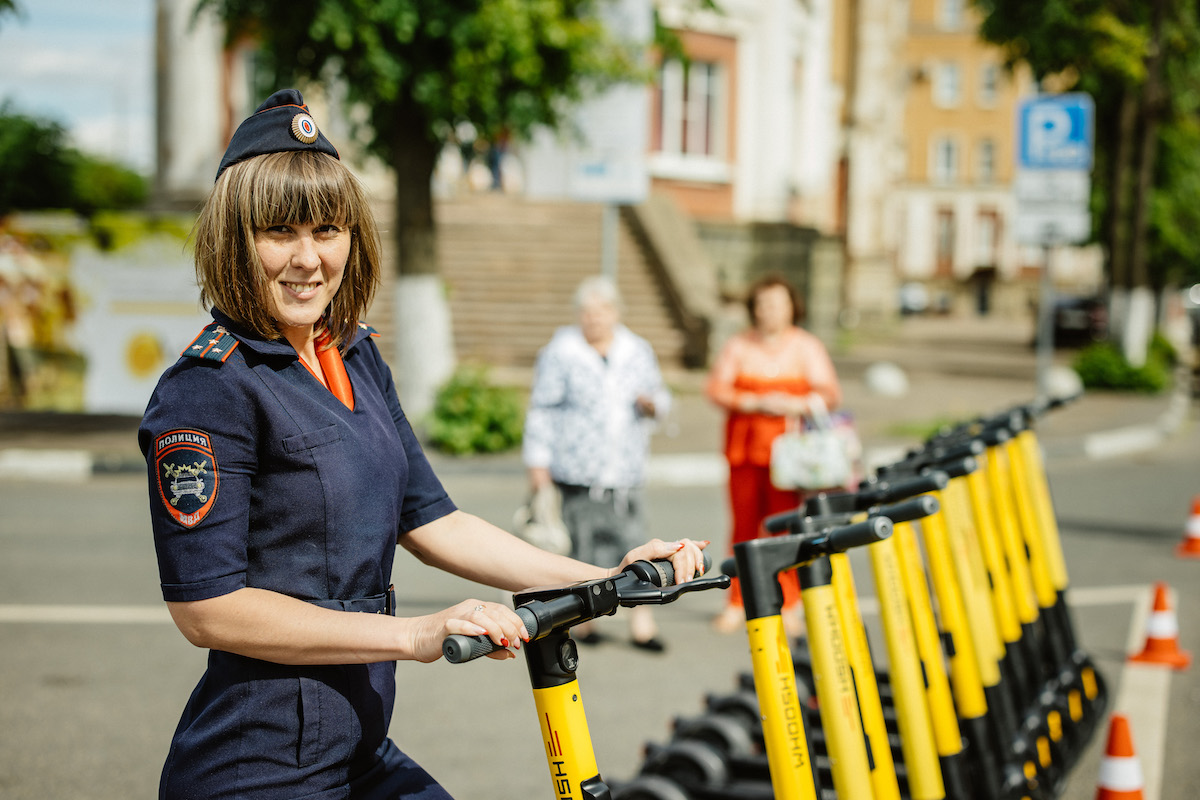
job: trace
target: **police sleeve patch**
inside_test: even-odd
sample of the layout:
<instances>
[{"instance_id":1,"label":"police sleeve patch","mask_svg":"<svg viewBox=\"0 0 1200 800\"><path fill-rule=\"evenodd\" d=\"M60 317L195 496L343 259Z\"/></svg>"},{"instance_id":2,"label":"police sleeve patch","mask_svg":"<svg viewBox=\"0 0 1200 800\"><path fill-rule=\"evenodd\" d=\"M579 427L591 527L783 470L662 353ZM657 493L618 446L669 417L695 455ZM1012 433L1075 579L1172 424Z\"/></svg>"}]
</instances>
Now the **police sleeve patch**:
<instances>
[{"instance_id":1,"label":"police sleeve patch","mask_svg":"<svg viewBox=\"0 0 1200 800\"><path fill-rule=\"evenodd\" d=\"M200 523L212 508L219 488L219 473L209 434L193 429L176 429L162 434L156 438L154 446L154 459L157 476L156 483L163 508L180 524L190 529Z\"/></svg>"}]
</instances>

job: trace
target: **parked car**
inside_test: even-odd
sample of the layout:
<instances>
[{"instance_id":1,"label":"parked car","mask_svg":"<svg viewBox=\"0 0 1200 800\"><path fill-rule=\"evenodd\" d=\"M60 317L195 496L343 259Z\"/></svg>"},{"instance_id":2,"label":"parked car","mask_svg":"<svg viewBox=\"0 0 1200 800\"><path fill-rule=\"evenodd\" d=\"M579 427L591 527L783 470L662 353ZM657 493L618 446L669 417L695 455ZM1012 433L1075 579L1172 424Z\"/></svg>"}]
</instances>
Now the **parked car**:
<instances>
[{"instance_id":1,"label":"parked car","mask_svg":"<svg viewBox=\"0 0 1200 800\"><path fill-rule=\"evenodd\" d=\"M1104 340L1108 334L1108 311L1105 299L1098 297L1072 296L1061 296L1055 299L1053 321L1054 341L1056 346L1081 346Z\"/></svg>"},{"instance_id":2,"label":"parked car","mask_svg":"<svg viewBox=\"0 0 1200 800\"><path fill-rule=\"evenodd\" d=\"M899 287L898 296L899 311L902 315L921 314L927 311L930 306L930 299L928 290L923 284L915 282L907 282Z\"/></svg>"}]
</instances>

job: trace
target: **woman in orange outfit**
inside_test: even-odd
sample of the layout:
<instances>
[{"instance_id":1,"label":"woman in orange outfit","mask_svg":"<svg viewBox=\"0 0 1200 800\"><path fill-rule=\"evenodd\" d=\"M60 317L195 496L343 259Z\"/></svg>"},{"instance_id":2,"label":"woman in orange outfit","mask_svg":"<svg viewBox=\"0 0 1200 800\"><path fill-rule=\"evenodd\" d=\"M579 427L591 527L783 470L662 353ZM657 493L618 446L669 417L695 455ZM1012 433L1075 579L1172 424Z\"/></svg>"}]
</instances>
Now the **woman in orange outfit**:
<instances>
[{"instance_id":1,"label":"woman in orange outfit","mask_svg":"<svg viewBox=\"0 0 1200 800\"><path fill-rule=\"evenodd\" d=\"M706 389L709 398L727 411L725 451L730 473L729 492L732 526L731 545L762 536L762 522L767 516L796 508L804 499L801 493L776 489L769 480L771 442L787 428L787 420L808 412L811 395L818 394L831 411L841 403L841 389L827 350L819 339L797 326L803 311L798 295L782 277L773 275L759 279L750 289L747 301L752 327L730 339L719 354L711 370ZM714 627L723 632L735 632L745 623L740 589L736 580L728 593L726 609L714 620ZM794 570L782 576L785 626L793 636L804 628L797 613L799 589Z\"/></svg>"}]
</instances>

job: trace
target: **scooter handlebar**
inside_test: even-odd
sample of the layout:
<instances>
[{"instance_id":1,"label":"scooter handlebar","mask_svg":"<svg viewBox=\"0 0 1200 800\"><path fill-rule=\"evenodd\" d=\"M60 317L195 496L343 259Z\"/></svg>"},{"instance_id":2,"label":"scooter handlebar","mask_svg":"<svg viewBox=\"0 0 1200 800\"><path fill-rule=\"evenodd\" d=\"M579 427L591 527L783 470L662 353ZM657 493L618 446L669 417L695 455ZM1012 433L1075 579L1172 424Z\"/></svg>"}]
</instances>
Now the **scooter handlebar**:
<instances>
[{"instance_id":1,"label":"scooter handlebar","mask_svg":"<svg viewBox=\"0 0 1200 800\"><path fill-rule=\"evenodd\" d=\"M668 560L657 560L653 561L639 560L629 565L621 574L631 574L640 579L651 583L661 588L675 585L675 578L674 565ZM702 551L703 561L702 569L693 577L699 577L708 572L712 564L710 556Z\"/></svg>"},{"instance_id":2,"label":"scooter handlebar","mask_svg":"<svg viewBox=\"0 0 1200 800\"><path fill-rule=\"evenodd\" d=\"M485 656L502 648L485 635L475 636L452 634L444 639L442 648L443 654L449 663L463 663ZM529 606L521 606L514 610L521 619L531 640L537 638L539 632L538 617Z\"/></svg>"},{"instance_id":3,"label":"scooter handlebar","mask_svg":"<svg viewBox=\"0 0 1200 800\"><path fill-rule=\"evenodd\" d=\"M863 521L836 528L829 532L826 546L824 550L829 553L842 552L857 547L866 546L884 540L890 536L893 530L893 522L891 518L886 516L873 516Z\"/></svg>"},{"instance_id":4,"label":"scooter handlebar","mask_svg":"<svg viewBox=\"0 0 1200 800\"><path fill-rule=\"evenodd\" d=\"M881 488L881 502L894 502L930 492L945 489L948 484L948 476L940 472L928 472L917 476L888 482Z\"/></svg>"},{"instance_id":5,"label":"scooter handlebar","mask_svg":"<svg viewBox=\"0 0 1200 800\"><path fill-rule=\"evenodd\" d=\"M873 513L891 520L893 523L907 522L922 518L937 512L939 508L938 500L930 495L923 495L902 502L876 509ZM944 483L945 473L932 473L942 476Z\"/></svg>"},{"instance_id":6,"label":"scooter handlebar","mask_svg":"<svg viewBox=\"0 0 1200 800\"><path fill-rule=\"evenodd\" d=\"M522 620L530 641L537 639L554 628L582 620L580 614L586 615L585 608L576 595L569 593L543 600L533 600L516 608L515 612ZM673 586L675 582L674 568L670 561L653 561L639 560L629 565L618 575L611 579L616 585L617 596L621 597L623 585L634 593L643 595L647 593L637 591L638 584L650 584L661 589ZM462 663L485 656L502 648L485 635L473 636L451 634L443 640L442 652L449 663ZM710 556L705 552L702 570L695 577L705 574L711 566ZM658 602L670 602L678 593L660 593ZM726 586L729 580L722 578ZM698 588L714 588L706 585Z\"/></svg>"}]
</instances>

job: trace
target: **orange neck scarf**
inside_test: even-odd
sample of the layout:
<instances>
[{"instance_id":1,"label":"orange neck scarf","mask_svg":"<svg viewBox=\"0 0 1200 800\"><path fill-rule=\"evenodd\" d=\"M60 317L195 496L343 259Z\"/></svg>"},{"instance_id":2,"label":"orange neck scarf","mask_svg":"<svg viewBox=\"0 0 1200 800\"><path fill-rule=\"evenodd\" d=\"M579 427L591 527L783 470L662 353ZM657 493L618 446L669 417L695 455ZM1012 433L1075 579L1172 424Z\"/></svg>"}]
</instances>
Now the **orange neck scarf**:
<instances>
[{"instance_id":1,"label":"orange neck scarf","mask_svg":"<svg viewBox=\"0 0 1200 800\"><path fill-rule=\"evenodd\" d=\"M315 345L318 361L324 374L327 387L349 410L354 411L354 399L352 387L339 350L335 347L330 346L330 338L327 333L322 333L316 340ZM316 373L304 360L300 359L306 368L316 377Z\"/></svg>"}]
</instances>

